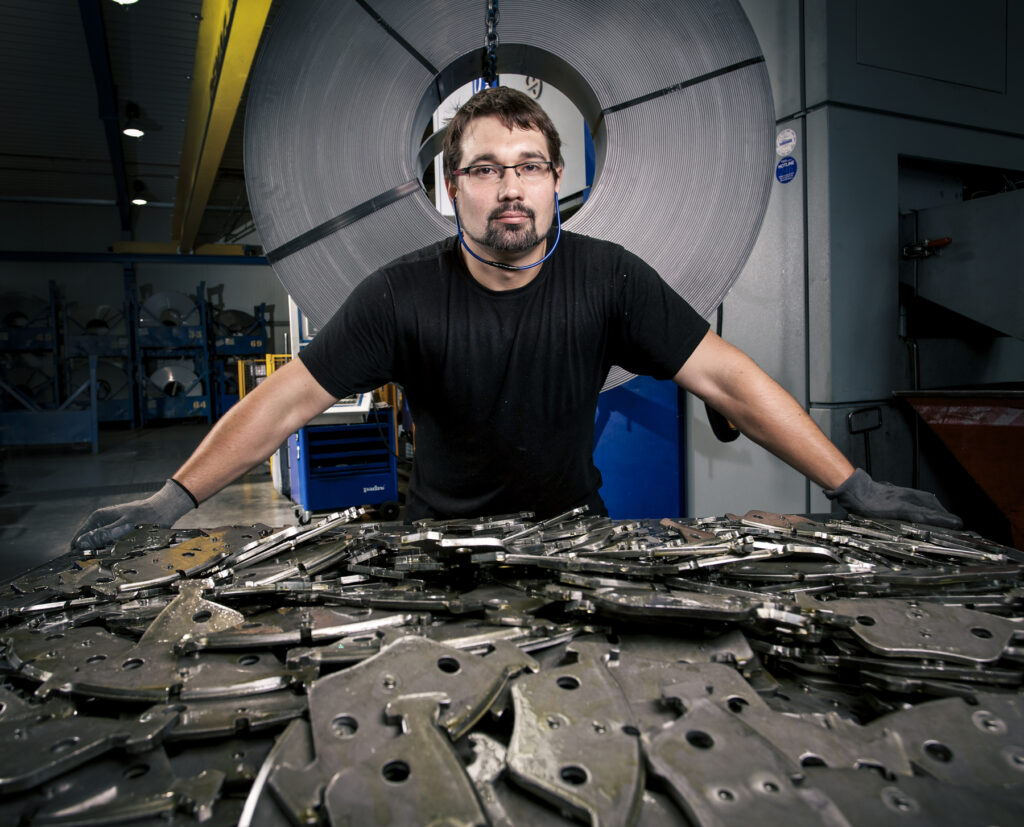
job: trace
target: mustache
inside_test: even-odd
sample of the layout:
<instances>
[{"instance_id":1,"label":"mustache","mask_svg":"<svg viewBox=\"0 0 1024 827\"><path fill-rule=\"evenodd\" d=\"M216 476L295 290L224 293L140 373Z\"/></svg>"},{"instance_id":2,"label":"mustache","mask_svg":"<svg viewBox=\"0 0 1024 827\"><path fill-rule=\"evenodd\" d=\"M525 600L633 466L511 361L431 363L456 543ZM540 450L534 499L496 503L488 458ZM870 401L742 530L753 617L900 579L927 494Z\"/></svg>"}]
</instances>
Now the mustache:
<instances>
[{"instance_id":1,"label":"mustache","mask_svg":"<svg viewBox=\"0 0 1024 827\"><path fill-rule=\"evenodd\" d=\"M532 219L536 218L533 210L526 206L521 204L511 204L513 205L504 206L497 208L488 216L488 220L495 220L504 215L514 213L523 215Z\"/></svg>"}]
</instances>

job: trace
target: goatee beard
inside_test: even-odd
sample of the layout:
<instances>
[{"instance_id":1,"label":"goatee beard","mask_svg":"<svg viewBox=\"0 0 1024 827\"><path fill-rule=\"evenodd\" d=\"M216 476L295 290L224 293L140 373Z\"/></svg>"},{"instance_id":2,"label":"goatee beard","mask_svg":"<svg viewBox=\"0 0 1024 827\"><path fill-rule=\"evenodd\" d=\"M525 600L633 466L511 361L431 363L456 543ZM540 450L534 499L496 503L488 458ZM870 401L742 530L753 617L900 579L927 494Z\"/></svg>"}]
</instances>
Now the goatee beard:
<instances>
[{"instance_id":1,"label":"goatee beard","mask_svg":"<svg viewBox=\"0 0 1024 827\"><path fill-rule=\"evenodd\" d=\"M530 221L524 224L509 226L502 224L496 220L498 216L510 212L507 208L500 208L492 213L489 217L486 231L483 239L473 239L497 252L516 253L525 252L537 247L541 240L536 232L535 215L529 208L525 207L511 211L528 217Z\"/></svg>"}]
</instances>

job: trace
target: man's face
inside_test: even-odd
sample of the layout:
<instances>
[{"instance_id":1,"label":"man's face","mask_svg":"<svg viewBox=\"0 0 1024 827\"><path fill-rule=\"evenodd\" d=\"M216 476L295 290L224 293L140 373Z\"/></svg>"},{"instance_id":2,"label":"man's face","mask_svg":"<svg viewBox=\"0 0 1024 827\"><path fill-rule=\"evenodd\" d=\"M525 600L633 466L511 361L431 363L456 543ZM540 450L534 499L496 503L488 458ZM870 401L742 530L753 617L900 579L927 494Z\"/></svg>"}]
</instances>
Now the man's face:
<instances>
[{"instance_id":1,"label":"man's face","mask_svg":"<svg viewBox=\"0 0 1024 827\"><path fill-rule=\"evenodd\" d=\"M554 214L554 199L559 187L561 168L536 181L527 181L517 176L515 170L507 169L500 181L482 183L460 175L447 182L449 195L455 202L466 239L478 254L497 255L504 259L515 258L516 254L530 252L541 242L552 225ZM507 129L495 115L471 120L462 136L460 168L481 164L511 165L529 161L549 161L547 141L539 130Z\"/></svg>"}]
</instances>

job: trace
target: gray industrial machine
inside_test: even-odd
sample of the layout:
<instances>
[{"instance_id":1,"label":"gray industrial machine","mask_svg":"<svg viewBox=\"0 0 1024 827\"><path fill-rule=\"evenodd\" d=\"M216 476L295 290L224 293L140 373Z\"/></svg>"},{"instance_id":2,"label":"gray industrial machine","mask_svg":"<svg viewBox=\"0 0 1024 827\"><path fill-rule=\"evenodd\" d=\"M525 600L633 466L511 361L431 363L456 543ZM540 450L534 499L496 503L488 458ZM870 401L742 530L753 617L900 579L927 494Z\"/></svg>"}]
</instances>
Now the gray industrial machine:
<instances>
[{"instance_id":1,"label":"gray industrial machine","mask_svg":"<svg viewBox=\"0 0 1024 827\"><path fill-rule=\"evenodd\" d=\"M915 451L916 414L892 393L915 388L915 364L920 364L920 386L932 388L982 383L1003 385L1024 379L1024 351L1019 323L1024 316L1015 247L1020 225L1019 193L998 194L1024 181L1024 123L1024 69L1012 60L1010 44L1020 41L1024 26L1003 1L966 5L950 1L771 2L744 0L743 5L766 57L776 107L779 167L763 229L746 267L725 300L723 335L745 350L808 407L816 421L856 465L865 465L867 445L875 477L935 489L953 508L959 507L964 480L939 449ZM721 444L713 437L702 406L690 406L687 452L689 514L719 513L735 502L755 501L780 510L828 511L831 506L816 486L747 441ZM978 321L948 327L946 337L911 341L906 326L908 267L917 269L921 297ZM902 257L906 244L946 236L954 239L940 254L910 263ZM976 334L983 325L990 335L980 345ZM917 216L917 233L904 235Z\"/></svg>"}]
</instances>

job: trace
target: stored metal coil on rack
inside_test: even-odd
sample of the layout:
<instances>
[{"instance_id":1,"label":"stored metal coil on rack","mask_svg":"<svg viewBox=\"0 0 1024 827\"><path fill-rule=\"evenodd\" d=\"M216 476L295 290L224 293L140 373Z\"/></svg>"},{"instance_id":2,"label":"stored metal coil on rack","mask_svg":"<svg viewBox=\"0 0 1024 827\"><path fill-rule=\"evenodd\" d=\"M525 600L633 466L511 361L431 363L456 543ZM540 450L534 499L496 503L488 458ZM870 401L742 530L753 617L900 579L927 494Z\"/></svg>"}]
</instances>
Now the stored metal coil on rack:
<instances>
[{"instance_id":1,"label":"stored metal coil on rack","mask_svg":"<svg viewBox=\"0 0 1024 827\"><path fill-rule=\"evenodd\" d=\"M130 398L132 388L129 373L125 370L123 362L109 359L99 359L96 365L97 399L101 401L112 400L126 400ZM71 391L77 388L90 380L90 372L89 365L84 361L71 368L70 377ZM89 403L87 398L79 404L83 405Z\"/></svg>"},{"instance_id":2,"label":"stored metal coil on rack","mask_svg":"<svg viewBox=\"0 0 1024 827\"><path fill-rule=\"evenodd\" d=\"M143 302L139 315L139 325L145 327L161 326L170 327L200 324L197 305L191 298L181 293L172 291L165 291L153 294Z\"/></svg>"},{"instance_id":3,"label":"stored metal coil on rack","mask_svg":"<svg viewBox=\"0 0 1024 827\"><path fill-rule=\"evenodd\" d=\"M0 293L0 327L20 329L20 328L46 326L49 322L49 307L47 301L40 297L29 293L18 291Z\"/></svg>"},{"instance_id":4,"label":"stored metal coil on rack","mask_svg":"<svg viewBox=\"0 0 1024 827\"><path fill-rule=\"evenodd\" d=\"M183 361L182 363L161 366L154 370L149 376L146 388L149 397L203 396L204 390L199 378L193 369L192 362Z\"/></svg>"},{"instance_id":5,"label":"stored metal coil on rack","mask_svg":"<svg viewBox=\"0 0 1024 827\"><path fill-rule=\"evenodd\" d=\"M88 306L79 304L68 312L68 321L71 328L68 332L72 335L88 335L100 337L124 332L125 326L125 321L123 309L107 305Z\"/></svg>"},{"instance_id":6,"label":"stored metal coil on rack","mask_svg":"<svg viewBox=\"0 0 1024 827\"><path fill-rule=\"evenodd\" d=\"M233 334L245 334L252 330L256 324L256 318L251 314L238 309L225 309L214 312L212 321L215 333L219 335L229 336Z\"/></svg>"}]
</instances>

